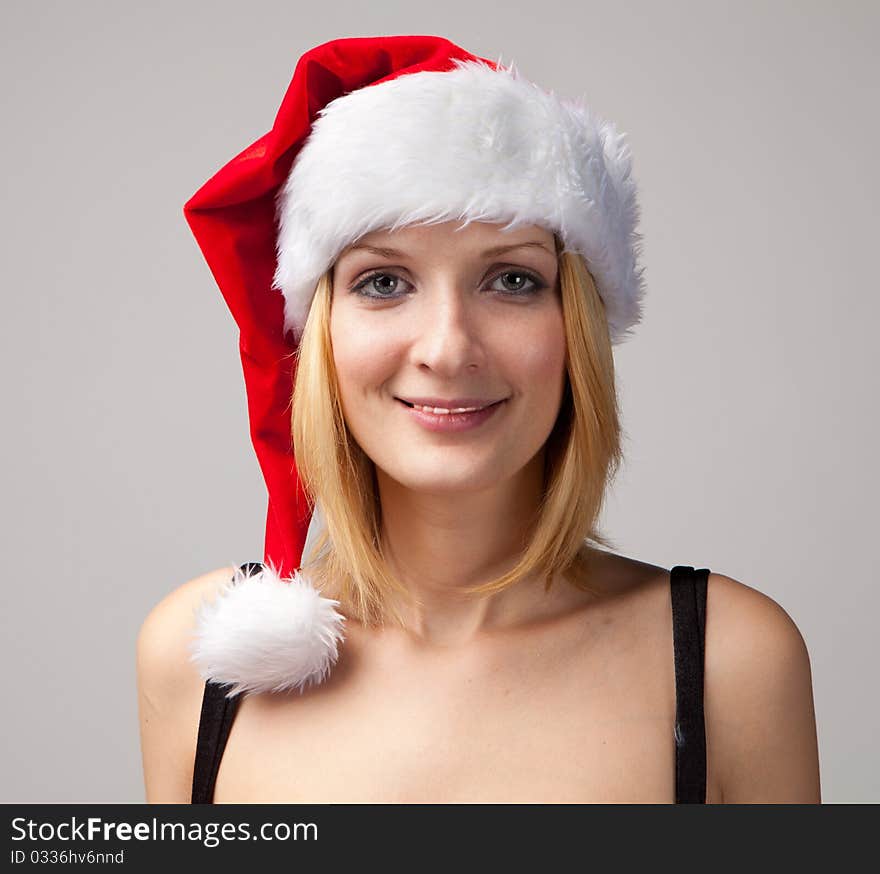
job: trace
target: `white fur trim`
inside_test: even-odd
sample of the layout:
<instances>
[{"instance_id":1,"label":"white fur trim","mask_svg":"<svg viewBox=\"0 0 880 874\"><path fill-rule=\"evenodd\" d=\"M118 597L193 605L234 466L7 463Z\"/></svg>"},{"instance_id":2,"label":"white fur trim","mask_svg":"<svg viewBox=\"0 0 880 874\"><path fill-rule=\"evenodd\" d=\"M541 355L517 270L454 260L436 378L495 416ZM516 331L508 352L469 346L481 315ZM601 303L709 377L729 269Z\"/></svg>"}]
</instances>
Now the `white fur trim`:
<instances>
[{"instance_id":1,"label":"white fur trim","mask_svg":"<svg viewBox=\"0 0 880 874\"><path fill-rule=\"evenodd\" d=\"M581 101L563 100L521 77L512 64L495 70L483 62L456 60L454 71L420 71L361 88L333 100L321 110L277 197L278 217L277 264L272 286L285 294L285 328L301 336L317 281L343 249L371 230L451 220L509 222L507 228L536 223L558 233L567 250L583 253L605 305L612 343L622 342L629 328L640 321L644 284L638 262L641 236L636 231L639 209L628 144L613 123L598 118Z\"/></svg>"},{"instance_id":2,"label":"white fur trim","mask_svg":"<svg viewBox=\"0 0 880 874\"><path fill-rule=\"evenodd\" d=\"M204 680L233 685L226 697L240 693L278 692L298 688L301 692L311 684L317 685L325 679L338 656L338 643L344 640L341 630L345 618L334 609L340 602L322 596L298 570L289 579L282 579L271 565L265 563L262 570L250 577L239 568L213 601L204 601L197 607L195 636L191 647L192 658Z\"/></svg>"}]
</instances>

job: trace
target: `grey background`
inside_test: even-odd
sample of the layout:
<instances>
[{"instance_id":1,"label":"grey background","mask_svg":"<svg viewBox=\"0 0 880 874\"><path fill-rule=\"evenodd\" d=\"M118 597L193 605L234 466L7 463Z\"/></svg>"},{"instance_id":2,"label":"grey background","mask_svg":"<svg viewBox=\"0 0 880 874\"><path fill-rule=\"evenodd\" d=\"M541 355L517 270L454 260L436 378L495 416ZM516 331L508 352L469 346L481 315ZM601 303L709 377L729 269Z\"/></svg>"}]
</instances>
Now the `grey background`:
<instances>
[{"instance_id":1,"label":"grey background","mask_svg":"<svg viewBox=\"0 0 880 874\"><path fill-rule=\"evenodd\" d=\"M602 519L623 553L658 564L707 566L765 592L783 606L799 626L811 652L825 802L866 802L880 799L878 756L876 495L878 490L877 327L880 317L876 273L878 238L877 3L756 2L445 2L429 9L410 2L162 2L4 3L2 14L2 234L4 446L1 526L5 564L2 657L5 673L2 802L143 801L134 662L136 634L146 613L165 593L208 569L261 558L266 493L249 439L236 329L182 216L183 202L223 164L269 129L300 54L323 41L344 36L435 32L492 59L513 60L524 75L564 96L581 95L629 134L641 196L648 299L639 335L616 351L628 457Z\"/></svg>"}]
</instances>

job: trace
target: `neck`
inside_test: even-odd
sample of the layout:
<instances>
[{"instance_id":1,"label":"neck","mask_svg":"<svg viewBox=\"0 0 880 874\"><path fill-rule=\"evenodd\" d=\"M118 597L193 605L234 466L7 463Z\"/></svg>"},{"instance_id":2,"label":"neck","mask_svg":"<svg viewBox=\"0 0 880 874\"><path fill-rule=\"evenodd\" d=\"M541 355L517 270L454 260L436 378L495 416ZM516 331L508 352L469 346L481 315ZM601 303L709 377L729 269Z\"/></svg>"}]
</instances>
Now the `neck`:
<instances>
[{"instance_id":1,"label":"neck","mask_svg":"<svg viewBox=\"0 0 880 874\"><path fill-rule=\"evenodd\" d=\"M392 571L405 586L412 600L395 600L395 605L405 620L408 634L425 642L450 645L462 644L491 629L515 625L530 618L544 593L544 578L523 579L503 591L484 595L469 595L463 590L495 579L515 567L528 540L543 491L543 453L539 453L517 476L482 491L434 493L407 488L376 471L382 510L381 540L383 552Z\"/></svg>"}]
</instances>

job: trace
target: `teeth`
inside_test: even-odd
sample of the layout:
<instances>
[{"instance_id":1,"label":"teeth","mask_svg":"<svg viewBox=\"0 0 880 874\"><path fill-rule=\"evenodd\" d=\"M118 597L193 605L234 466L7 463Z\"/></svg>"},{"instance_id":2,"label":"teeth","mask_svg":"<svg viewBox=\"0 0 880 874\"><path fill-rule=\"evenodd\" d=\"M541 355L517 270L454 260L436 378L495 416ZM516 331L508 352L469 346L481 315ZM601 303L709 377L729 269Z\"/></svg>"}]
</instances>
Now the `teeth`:
<instances>
[{"instance_id":1,"label":"teeth","mask_svg":"<svg viewBox=\"0 0 880 874\"><path fill-rule=\"evenodd\" d=\"M459 408L451 409L423 406L414 403L413 408L418 410L441 415L448 415L452 413L472 412L483 409L482 407L478 408Z\"/></svg>"}]
</instances>

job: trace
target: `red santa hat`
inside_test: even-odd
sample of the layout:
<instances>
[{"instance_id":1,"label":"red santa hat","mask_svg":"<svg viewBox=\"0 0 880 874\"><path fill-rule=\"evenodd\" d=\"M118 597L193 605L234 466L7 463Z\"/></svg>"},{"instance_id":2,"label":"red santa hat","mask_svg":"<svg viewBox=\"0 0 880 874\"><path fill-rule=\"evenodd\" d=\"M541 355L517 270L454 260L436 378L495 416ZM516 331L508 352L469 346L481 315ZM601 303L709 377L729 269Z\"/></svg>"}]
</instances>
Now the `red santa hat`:
<instances>
[{"instance_id":1,"label":"red santa hat","mask_svg":"<svg viewBox=\"0 0 880 874\"><path fill-rule=\"evenodd\" d=\"M271 130L222 167L186 203L183 212L239 328L251 435L269 495L263 570L250 576L239 571L213 603L201 606L193 656L205 679L233 686L229 694L300 688L322 681L337 658L343 620L334 601L320 596L299 572L312 513L295 466L290 431L290 404L294 375L292 362L318 281L342 250L369 231L450 220L504 223L506 228L535 223L556 232L566 250L583 254L605 308L612 344L621 343L641 318L644 284L639 261L638 204L628 145L613 123L598 118L582 101L562 99L525 79L514 67L476 56L441 37L408 35L337 39L312 48L299 59Z\"/></svg>"}]
</instances>

